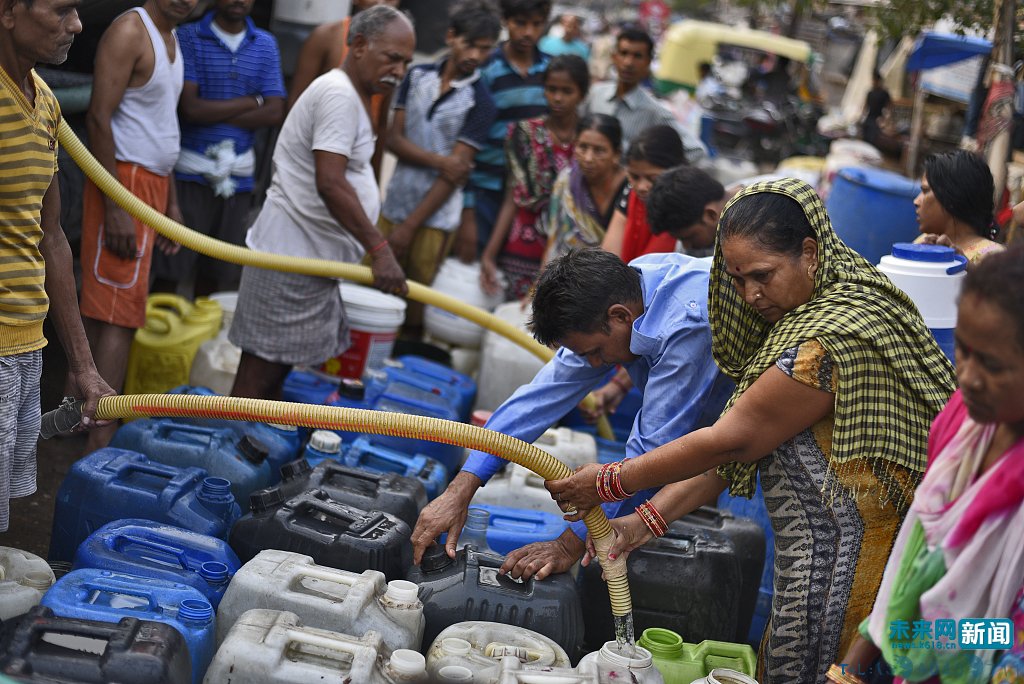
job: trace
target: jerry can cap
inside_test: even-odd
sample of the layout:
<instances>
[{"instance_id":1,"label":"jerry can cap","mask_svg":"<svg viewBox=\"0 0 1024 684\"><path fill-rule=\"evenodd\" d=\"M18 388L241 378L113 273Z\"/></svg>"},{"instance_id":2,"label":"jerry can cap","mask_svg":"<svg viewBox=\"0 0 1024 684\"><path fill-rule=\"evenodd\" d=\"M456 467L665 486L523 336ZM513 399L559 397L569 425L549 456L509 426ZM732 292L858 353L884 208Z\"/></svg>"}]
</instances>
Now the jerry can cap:
<instances>
[{"instance_id":1,"label":"jerry can cap","mask_svg":"<svg viewBox=\"0 0 1024 684\"><path fill-rule=\"evenodd\" d=\"M338 392L339 396L347 399L362 400L365 398L366 389L364 384L361 380L348 378L342 378L338 387Z\"/></svg>"},{"instance_id":2,"label":"jerry can cap","mask_svg":"<svg viewBox=\"0 0 1024 684\"><path fill-rule=\"evenodd\" d=\"M268 447L261 441L248 435L244 435L239 441L236 446L243 457L254 465L259 466L268 458L270 452Z\"/></svg>"},{"instance_id":3,"label":"jerry can cap","mask_svg":"<svg viewBox=\"0 0 1024 684\"><path fill-rule=\"evenodd\" d=\"M281 480L288 481L306 474L312 471L312 467L308 461L304 458L300 458L283 464L280 468Z\"/></svg>"},{"instance_id":4,"label":"jerry can cap","mask_svg":"<svg viewBox=\"0 0 1024 684\"><path fill-rule=\"evenodd\" d=\"M427 548L424 552L420 565L422 572L432 572L440 570L450 566L454 561L447 555L446 546L435 543Z\"/></svg>"},{"instance_id":5,"label":"jerry can cap","mask_svg":"<svg viewBox=\"0 0 1024 684\"><path fill-rule=\"evenodd\" d=\"M284 502L284 497L280 489L275 487L266 489L257 490L251 493L249 498L250 502L250 508L252 512L261 512L278 505Z\"/></svg>"}]
</instances>

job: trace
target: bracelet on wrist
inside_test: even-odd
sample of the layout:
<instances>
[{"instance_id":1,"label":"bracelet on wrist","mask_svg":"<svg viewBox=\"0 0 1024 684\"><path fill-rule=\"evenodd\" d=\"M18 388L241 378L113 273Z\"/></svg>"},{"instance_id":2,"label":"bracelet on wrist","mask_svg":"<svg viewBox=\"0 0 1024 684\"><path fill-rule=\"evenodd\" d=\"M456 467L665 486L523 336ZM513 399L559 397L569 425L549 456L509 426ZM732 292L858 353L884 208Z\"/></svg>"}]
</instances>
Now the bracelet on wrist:
<instances>
[{"instance_id":1,"label":"bracelet on wrist","mask_svg":"<svg viewBox=\"0 0 1024 684\"><path fill-rule=\"evenodd\" d=\"M382 250L389 245L389 244L386 238L369 250L369 254L375 254Z\"/></svg>"},{"instance_id":2,"label":"bracelet on wrist","mask_svg":"<svg viewBox=\"0 0 1024 684\"><path fill-rule=\"evenodd\" d=\"M263 96L259 93L254 93L253 96L257 104L257 108L263 107L265 101Z\"/></svg>"},{"instance_id":3,"label":"bracelet on wrist","mask_svg":"<svg viewBox=\"0 0 1024 684\"><path fill-rule=\"evenodd\" d=\"M649 499L635 509L638 514L655 537L662 537L668 532L668 525Z\"/></svg>"},{"instance_id":4,"label":"bracelet on wrist","mask_svg":"<svg viewBox=\"0 0 1024 684\"><path fill-rule=\"evenodd\" d=\"M631 494L625 491L621 484L620 473L623 461L604 464L598 472L596 486L598 495L601 500L607 503L623 501L629 498Z\"/></svg>"},{"instance_id":5,"label":"bracelet on wrist","mask_svg":"<svg viewBox=\"0 0 1024 684\"><path fill-rule=\"evenodd\" d=\"M857 676L851 673L844 672L840 665L832 664L826 674L827 679L838 684L867 684L864 680Z\"/></svg>"}]
</instances>

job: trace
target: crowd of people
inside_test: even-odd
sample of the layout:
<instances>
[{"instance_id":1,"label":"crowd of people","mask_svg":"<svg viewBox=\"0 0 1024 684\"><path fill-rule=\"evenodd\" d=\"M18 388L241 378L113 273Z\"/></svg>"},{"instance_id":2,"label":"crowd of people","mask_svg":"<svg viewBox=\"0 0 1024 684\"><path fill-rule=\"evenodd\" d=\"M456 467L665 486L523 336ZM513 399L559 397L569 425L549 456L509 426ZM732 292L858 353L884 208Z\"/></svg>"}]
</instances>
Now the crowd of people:
<instances>
[{"instance_id":1,"label":"crowd of people","mask_svg":"<svg viewBox=\"0 0 1024 684\"><path fill-rule=\"evenodd\" d=\"M210 235L257 251L368 264L379 290L403 296L407 278L430 284L446 256L480 262L482 288L528 304L535 338L559 350L547 365L493 414L486 427L531 442L593 391L592 416L613 410L632 386L644 396L621 462L584 467L547 487L573 524L562 536L508 553L501 570L516 578L544 578L595 558L580 519L602 504L616 533L611 556L626 554L723 492L750 497L759 480L775 533L775 597L759 655L761 684L876 681L1009 682L1024 676L1024 561L1020 543L1024 505L1024 252L992 240L993 176L980 158L964 151L927 160L916 204L922 241L952 246L970 262L959 305L955 372L909 298L836 236L822 202L807 183L786 178L727 188L695 166L705 151L647 88L655 42L642 29L623 28L611 48L614 77L599 83L576 16L561 17L559 34L546 37L551 0L463 0L452 6L443 58L412 67L415 28L390 2L356 1L353 16L312 32L286 89L275 39L248 19L254 0L218 0L203 18L184 25L197 0L150 0L115 19L100 41L87 127L89 147L103 166L152 208ZM69 359L68 393L84 398L89 450L105 446L116 426L93 420L97 398L120 391L132 335L144 322L148 292L193 280L196 295L237 286L238 303L229 336L243 351L232 395L275 399L291 367L318 363L347 347L345 306L335 280L204 260L161 238L90 185L85 190L79 298L55 182L59 104L33 67L61 63L81 26L75 0L0 0L0 501L0 532L8 526L8 501L34 492L43 319L49 315ZM453 556L474 492L501 468L500 458L474 451L443 494L425 507L411 536L416 563L443 532ZM890 624L966 618L1010 618L1018 636L1003 652L906 648ZM252 225L256 131L279 126L270 185ZM386 186L380 183L380 157L386 149L398 160Z\"/></svg>"}]
</instances>

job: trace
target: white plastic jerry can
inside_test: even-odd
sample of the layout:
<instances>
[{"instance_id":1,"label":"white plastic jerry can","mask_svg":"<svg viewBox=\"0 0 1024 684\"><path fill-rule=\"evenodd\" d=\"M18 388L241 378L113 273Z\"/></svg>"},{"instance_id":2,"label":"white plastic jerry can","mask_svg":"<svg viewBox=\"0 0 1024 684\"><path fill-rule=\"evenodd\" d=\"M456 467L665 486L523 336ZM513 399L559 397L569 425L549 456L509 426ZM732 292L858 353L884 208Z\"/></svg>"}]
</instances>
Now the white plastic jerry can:
<instances>
[{"instance_id":1,"label":"white plastic jerry can","mask_svg":"<svg viewBox=\"0 0 1024 684\"><path fill-rule=\"evenodd\" d=\"M33 554L12 547L0 547L0 620L5 620L25 613L40 602L44 594L55 582L54 574L45 560Z\"/></svg>"},{"instance_id":2,"label":"white plastic jerry can","mask_svg":"<svg viewBox=\"0 0 1024 684\"><path fill-rule=\"evenodd\" d=\"M600 684L598 671L596 663L582 663L577 669L534 665L525 664L513 655L502 658L499 678L496 684Z\"/></svg>"},{"instance_id":3,"label":"white plastic jerry can","mask_svg":"<svg viewBox=\"0 0 1024 684\"><path fill-rule=\"evenodd\" d=\"M609 641L599 650L586 655L580 660L578 667L596 665L600 684L616 684L620 682L631 682L635 684L665 684L662 675L653 665L652 655L648 650L638 646L625 646L620 649L617 641Z\"/></svg>"},{"instance_id":4,"label":"white plastic jerry can","mask_svg":"<svg viewBox=\"0 0 1024 684\"><path fill-rule=\"evenodd\" d=\"M379 633L389 649L420 649L425 622L417 584L403 580L386 581L383 573L371 569L356 573L315 564L310 556L279 550L269 549L262 551L238 570L225 594L218 611L218 644L224 640L232 626L246 610L253 606L295 613L305 626L351 634L363 634L369 630Z\"/></svg>"},{"instance_id":5,"label":"white plastic jerry can","mask_svg":"<svg viewBox=\"0 0 1024 684\"><path fill-rule=\"evenodd\" d=\"M533 444L539 448L549 453L573 470L580 466L597 462L597 445L594 436L586 432L578 431L565 427L547 429Z\"/></svg>"},{"instance_id":6,"label":"white plastic jerry can","mask_svg":"<svg viewBox=\"0 0 1024 684\"><path fill-rule=\"evenodd\" d=\"M428 673L433 677L447 676L449 681L461 681L455 677L465 670L469 671L474 684L495 684L500 676L502 659L511 655L524 664L540 667L569 668L571 664L567 654L556 642L534 631L510 625L481 621L468 621L455 624L442 631L435 640L428 651L426 661Z\"/></svg>"},{"instance_id":7,"label":"white plastic jerry can","mask_svg":"<svg viewBox=\"0 0 1024 684\"><path fill-rule=\"evenodd\" d=\"M304 626L293 612L255 609L246 612L238 619L217 651L203 680L204 684L225 684L243 682L247 684L308 684L312 682L359 682L363 684L426 684L425 660L418 652L407 649L390 650L384 645L380 634L372 630L357 638L336 632Z\"/></svg>"}]
</instances>

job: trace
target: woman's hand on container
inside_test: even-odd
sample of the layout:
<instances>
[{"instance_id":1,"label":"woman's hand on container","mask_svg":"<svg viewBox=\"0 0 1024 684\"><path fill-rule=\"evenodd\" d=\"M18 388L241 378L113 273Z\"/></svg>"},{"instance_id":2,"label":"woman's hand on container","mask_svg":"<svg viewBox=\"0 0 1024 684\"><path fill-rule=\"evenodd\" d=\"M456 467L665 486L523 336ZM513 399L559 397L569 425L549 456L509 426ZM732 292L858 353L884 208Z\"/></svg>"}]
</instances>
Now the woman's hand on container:
<instances>
[{"instance_id":1,"label":"woman's hand on container","mask_svg":"<svg viewBox=\"0 0 1024 684\"><path fill-rule=\"evenodd\" d=\"M595 506L601 503L596 486L597 476L601 468L600 464L587 464L579 467L570 477L564 479L545 482L545 486L561 509L567 514L563 518L568 521L580 520Z\"/></svg>"},{"instance_id":2,"label":"woman's hand on container","mask_svg":"<svg viewBox=\"0 0 1024 684\"><path fill-rule=\"evenodd\" d=\"M375 288L387 293L404 297L409 293L404 273L390 247L386 246L372 253L371 269L374 279L373 284Z\"/></svg>"}]
</instances>

